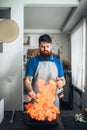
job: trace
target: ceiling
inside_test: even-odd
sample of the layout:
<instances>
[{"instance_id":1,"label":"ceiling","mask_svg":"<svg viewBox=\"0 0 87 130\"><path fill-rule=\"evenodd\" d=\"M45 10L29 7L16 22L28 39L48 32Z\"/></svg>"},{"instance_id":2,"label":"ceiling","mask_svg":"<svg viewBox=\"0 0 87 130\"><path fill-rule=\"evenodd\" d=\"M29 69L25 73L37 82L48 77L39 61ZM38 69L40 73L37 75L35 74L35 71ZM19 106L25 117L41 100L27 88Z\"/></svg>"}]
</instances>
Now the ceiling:
<instances>
[{"instance_id":1,"label":"ceiling","mask_svg":"<svg viewBox=\"0 0 87 130\"><path fill-rule=\"evenodd\" d=\"M59 6L58 7L58 3L55 7L55 5L51 5L50 7L50 5L46 6L48 5L37 4L39 5L27 4L24 6L24 27L25 31L30 30L57 30L59 32L70 32L77 22L83 17L87 17L87 0L79 0L79 3L77 4L73 4L73 2L70 6L68 5L64 5L64 2L63 5Z\"/></svg>"}]
</instances>

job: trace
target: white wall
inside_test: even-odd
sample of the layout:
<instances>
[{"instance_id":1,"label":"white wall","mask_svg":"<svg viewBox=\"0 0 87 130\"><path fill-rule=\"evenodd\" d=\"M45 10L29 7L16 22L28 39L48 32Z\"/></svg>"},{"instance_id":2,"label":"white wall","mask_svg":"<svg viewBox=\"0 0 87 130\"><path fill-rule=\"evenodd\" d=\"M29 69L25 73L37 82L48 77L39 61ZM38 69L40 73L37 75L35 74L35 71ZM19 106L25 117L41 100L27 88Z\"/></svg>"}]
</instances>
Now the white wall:
<instances>
[{"instance_id":1,"label":"white wall","mask_svg":"<svg viewBox=\"0 0 87 130\"><path fill-rule=\"evenodd\" d=\"M24 0L24 3L27 4L35 4L35 5L39 4L40 5L41 4L46 5L44 4L49 5L53 5L58 6L56 5L61 6L66 6L64 5L70 6L74 5L74 6L79 4L78 0L72 0L74 1L70 0L35 0L37 1L33 0Z\"/></svg>"},{"instance_id":2,"label":"white wall","mask_svg":"<svg viewBox=\"0 0 87 130\"><path fill-rule=\"evenodd\" d=\"M22 0L0 0L0 7L11 7L11 19L15 21L18 24L19 28L19 34L18 38L14 41L10 43L3 43L3 53L0 53L0 96L4 98L5 104L5 110L21 110L23 107L22 98L23 94L23 83L22 76L23 54L23 20L23 4Z\"/></svg>"}]
</instances>

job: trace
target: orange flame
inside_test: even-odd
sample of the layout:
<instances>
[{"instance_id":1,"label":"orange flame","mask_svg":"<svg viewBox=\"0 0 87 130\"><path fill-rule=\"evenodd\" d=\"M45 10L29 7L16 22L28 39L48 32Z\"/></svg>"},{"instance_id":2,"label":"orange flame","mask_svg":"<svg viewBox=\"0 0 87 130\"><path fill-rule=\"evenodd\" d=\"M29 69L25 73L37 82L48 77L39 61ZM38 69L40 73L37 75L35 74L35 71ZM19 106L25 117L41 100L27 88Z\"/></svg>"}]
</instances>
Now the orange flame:
<instances>
[{"instance_id":1,"label":"orange flame","mask_svg":"<svg viewBox=\"0 0 87 130\"><path fill-rule=\"evenodd\" d=\"M39 89L39 93L37 93L36 97L36 101L33 103L26 104L24 107L25 107L26 111L26 113L30 115L32 119L33 118L37 120L42 120L44 121L46 119L49 121L55 120L56 119L56 115L61 113L60 112L60 111L56 105L54 104L55 98L56 87L56 83L52 80L49 81L47 85L44 84L46 83L42 80L39 80L38 83L40 87Z\"/></svg>"}]
</instances>

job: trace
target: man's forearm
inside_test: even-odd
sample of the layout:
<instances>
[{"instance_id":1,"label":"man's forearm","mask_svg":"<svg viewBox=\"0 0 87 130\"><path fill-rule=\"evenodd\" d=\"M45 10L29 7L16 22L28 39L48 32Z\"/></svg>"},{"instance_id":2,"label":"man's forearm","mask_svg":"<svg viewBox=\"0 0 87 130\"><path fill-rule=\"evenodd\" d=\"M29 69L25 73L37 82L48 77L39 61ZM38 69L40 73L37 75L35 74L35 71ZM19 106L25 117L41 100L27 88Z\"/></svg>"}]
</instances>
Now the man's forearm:
<instances>
[{"instance_id":1,"label":"man's forearm","mask_svg":"<svg viewBox=\"0 0 87 130\"><path fill-rule=\"evenodd\" d=\"M25 77L25 82L24 83L25 87L27 90L27 92L29 92L33 91L32 86L32 79L29 77Z\"/></svg>"}]
</instances>

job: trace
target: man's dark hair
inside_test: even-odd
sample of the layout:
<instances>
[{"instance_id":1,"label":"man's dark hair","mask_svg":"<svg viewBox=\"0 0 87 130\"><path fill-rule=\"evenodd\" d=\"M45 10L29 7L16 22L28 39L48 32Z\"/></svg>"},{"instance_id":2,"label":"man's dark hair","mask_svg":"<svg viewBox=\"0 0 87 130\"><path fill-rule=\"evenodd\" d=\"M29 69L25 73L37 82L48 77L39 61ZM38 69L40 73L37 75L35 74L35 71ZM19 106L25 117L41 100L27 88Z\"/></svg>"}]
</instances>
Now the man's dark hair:
<instances>
[{"instance_id":1,"label":"man's dark hair","mask_svg":"<svg viewBox=\"0 0 87 130\"><path fill-rule=\"evenodd\" d=\"M43 42L52 43L52 39L51 38L48 34L43 34L45 35L41 35L39 38L39 46L41 42Z\"/></svg>"}]
</instances>

